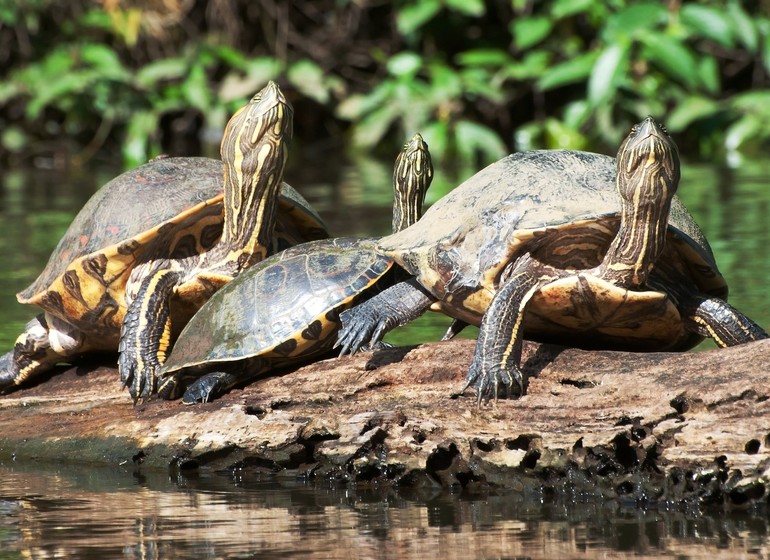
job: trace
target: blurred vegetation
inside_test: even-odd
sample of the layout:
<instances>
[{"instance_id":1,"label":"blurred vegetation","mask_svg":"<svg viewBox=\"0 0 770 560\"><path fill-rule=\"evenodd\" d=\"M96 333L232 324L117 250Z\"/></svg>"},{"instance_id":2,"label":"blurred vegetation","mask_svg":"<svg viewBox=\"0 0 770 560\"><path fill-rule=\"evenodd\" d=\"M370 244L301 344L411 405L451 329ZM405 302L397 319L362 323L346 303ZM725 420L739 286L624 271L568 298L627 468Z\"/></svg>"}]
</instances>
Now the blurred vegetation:
<instances>
[{"instance_id":1,"label":"blurred vegetation","mask_svg":"<svg viewBox=\"0 0 770 560\"><path fill-rule=\"evenodd\" d=\"M0 0L0 161L22 161L40 156L82 164L97 154L118 153L128 167L164 151L176 154L212 153L228 115L271 78L280 81L295 107L295 136L373 152L385 145L388 154L414 130L422 131L438 160L478 165L510 151L540 147L613 151L631 124L650 113L664 121L684 152L701 159L738 161L741 154L760 155L770 135L770 22L768 0L635 1L631 0L427 0L387 2L380 0L212 0L204 3L191 0Z\"/></svg>"}]
</instances>

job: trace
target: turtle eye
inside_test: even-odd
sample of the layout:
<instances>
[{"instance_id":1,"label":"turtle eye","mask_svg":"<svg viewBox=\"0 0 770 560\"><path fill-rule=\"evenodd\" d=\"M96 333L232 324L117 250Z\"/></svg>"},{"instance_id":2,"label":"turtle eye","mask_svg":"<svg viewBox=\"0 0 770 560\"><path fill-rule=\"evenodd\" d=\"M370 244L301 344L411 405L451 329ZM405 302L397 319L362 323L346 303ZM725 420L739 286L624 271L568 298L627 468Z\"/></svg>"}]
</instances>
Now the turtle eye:
<instances>
[{"instance_id":1,"label":"turtle eye","mask_svg":"<svg viewBox=\"0 0 770 560\"><path fill-rule=\"evenodd\" d=\"M636 136L637 132L638 134L638 128L639 130L638 124L634 124L631 128L629 135L631 137Z\"/></svg>"}]
</instances>

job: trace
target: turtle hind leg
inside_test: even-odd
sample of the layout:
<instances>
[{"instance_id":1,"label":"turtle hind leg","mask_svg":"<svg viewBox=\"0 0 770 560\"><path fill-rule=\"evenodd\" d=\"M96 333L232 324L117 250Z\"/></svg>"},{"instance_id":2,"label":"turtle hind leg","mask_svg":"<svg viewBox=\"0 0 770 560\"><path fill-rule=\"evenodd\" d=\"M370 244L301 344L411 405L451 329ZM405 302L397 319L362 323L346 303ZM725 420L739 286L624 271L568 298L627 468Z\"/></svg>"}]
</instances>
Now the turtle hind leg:
<instances>
[{"instance_id":1,"label":"turtle hind leg","mask_svg":"<svg viewBox=\"0 0 770 560\"><path fill-rule=\"evenodd\" d=\"M24 330L16 340L13 349L0 357L0 392L4 392L51 369L69 356L56 351L51 347L49 327L45 317L41 314L27 324ZM72 348L72 354L77 353L77 348Z\"/></svg>"},{"instance_id":2,"label":"turtle hind leg","mask_svg":"<svg viewBox=\"0 0 770 560\"><path fill-rule=\"evenodd\" d=\"M377 345L390 330L407 323L422 315L435 300L414 278L396 284L365 301L341 313L340 318L342 324L335 346L340 348L340 355L353 354L369 346Z\"/></svg>"},{"instance_id":3,"label":"turtle hind leg","mask_svg":"<svg viewBox=\"0 0 770 560\"><path fill-rule=\"evenodd\" d=\"M218 371L208 373L195 380L185 391L182 397L183 404L194 404L210 402L227 392L229 389L243 381L243 378L236 373L228 371Z\"/></svg>"},{"instance_id":4,"label":"turtle hind leg","mask_svg":"<svg viewBox=\"0 0 770 560\"><path fill-rule=\"evenodd\" d=\"M727 347L768 338L768 333L759 325L726 302L718 298L710 297L694 296L685 309L686 316L693 330L699 334L713 339L718 346Z\"/></svg>"}]
</instances>

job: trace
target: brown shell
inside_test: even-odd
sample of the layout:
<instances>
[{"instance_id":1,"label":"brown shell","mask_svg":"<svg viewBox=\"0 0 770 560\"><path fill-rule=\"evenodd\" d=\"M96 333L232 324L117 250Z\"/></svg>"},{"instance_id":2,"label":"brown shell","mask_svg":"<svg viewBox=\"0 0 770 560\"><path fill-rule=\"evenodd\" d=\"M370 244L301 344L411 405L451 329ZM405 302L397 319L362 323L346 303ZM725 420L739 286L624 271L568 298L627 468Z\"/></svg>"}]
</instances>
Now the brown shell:
<instances>
[{"instance_id":1,"label":"brown shell","mask_svg":"<svg viewBox=\"0 0 770 560\"><path fill-rule=\"evenodd\" d=\"M562 269L589 269L599 264L618 228L620 204L615 183L615 161L612 157L578 151L530 151L508 156L477 173L433 205L415 225L380 240L377 249L400 263L440 300L434 307L473 324L479 323L500 282L505 266L525 252L532 252L543 262ZM704 293L724 298L727 294L727 286L715 263L711 249L697 224L679 199L674 198L669 221L666 258ZM652 326L665 324L684 337L679 317L672 318L670 308L661 313L660 302L638 305L634 313L649 319ZM542 318L535 327L541 340L550 333L563 331L548 323L559 311L538 293L530 307ZM640 293L620 289L608 291L597 283L597 290L606 292L606 302ZM643 328L638 330L643 339L648 331ZM683 346L693 341L682 341Z\"/></svg>"},{"instance_id":2,"label":"brown shell","mask_svg":"<svg viewBox=\"0 0 770 560\"><path fill-rule=\"evenodd\" d=\"M34 282L16 296L21 303L35 304L88 332L114 336L125 311L125 286L129 275L149 243L168 227L184 225L198 237L216 235L221 231L223 195L223 171L221 161L207 158L162 158L150 162L120 175L103 186L82 208L54 250L46 267ZM325 236L325 226L306 201L291 187L284 184L279 205L276 233L288 236L287 244L296 243L295 237L304 240ZM218 232L212 232L212 224L218 227Z\"/></svg>"}]
</instances>

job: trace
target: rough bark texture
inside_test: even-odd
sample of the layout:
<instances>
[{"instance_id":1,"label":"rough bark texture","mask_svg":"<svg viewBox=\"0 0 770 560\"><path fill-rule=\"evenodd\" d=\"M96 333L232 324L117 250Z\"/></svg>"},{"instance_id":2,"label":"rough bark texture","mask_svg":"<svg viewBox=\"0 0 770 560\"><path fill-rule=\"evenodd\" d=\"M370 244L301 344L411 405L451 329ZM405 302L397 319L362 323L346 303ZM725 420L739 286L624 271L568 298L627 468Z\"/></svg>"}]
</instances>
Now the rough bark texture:
<instances>
[{"instance_id":1,"label":"rough bark texture","mask_svg":"<svg viewBox=\"0 0 770 560\"><path fill-rule=\"evenodd\" d=\"M360 484L459 485L469 491L489 491L497 488L578 498L588 495L652 503L745 506L768 503L770 492L770 391L766 380L770 354L770 340L724 350L688 354L591 352L530 344L525 347L525 370L530 376L529 393L521 399L478 404L471 390L457 397L473 352L473 341L459 340L321 361L281 375L265 378L212 403L190 407L157 399L134 406L112 368L98 366L70 368L48 380L0 398L0 454L21 459L142 464L141 468L252 468L264 471L295 470L299 476L342 479Z\"/></svg>"}]
</instances>

